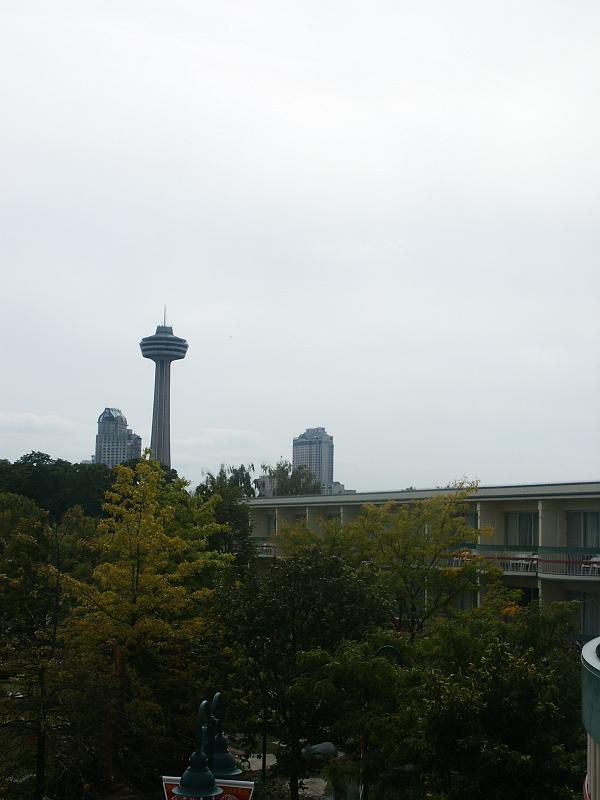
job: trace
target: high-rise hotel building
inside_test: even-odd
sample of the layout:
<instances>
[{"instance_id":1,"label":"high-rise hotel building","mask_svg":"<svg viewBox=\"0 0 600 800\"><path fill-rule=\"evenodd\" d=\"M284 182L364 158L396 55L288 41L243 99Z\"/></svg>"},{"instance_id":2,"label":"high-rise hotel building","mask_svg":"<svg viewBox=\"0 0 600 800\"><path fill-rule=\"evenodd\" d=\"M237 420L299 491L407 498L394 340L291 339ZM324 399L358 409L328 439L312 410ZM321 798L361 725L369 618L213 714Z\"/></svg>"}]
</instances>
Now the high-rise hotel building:
<instances>
[{"instance_id":1,"label":"high-rise hotel building","mask_svg":"<svg viewBox=\"0 0 600 800\"><path fill-rule=\"evenodd\" d=\"M95 463L102 463L112 468L116 465L134 459L139 459L141 455L141 437L128 428L127 420L120 409L106 407L99 417L94 459Z\"/></svg>"},{"instance_id":2,"label":"high-rise hotel building","mask_svg":"<svg viewBox=\"0 0 600 800\"><path fill-rule=\"evenodd\" d=\"M334 450L333 437L329 435L323 427L307 428L306 431L293 439L293 467L306 466L320 483L322 494L331 496L333 489L333 476Z\"/></svg>"}]
</instances>

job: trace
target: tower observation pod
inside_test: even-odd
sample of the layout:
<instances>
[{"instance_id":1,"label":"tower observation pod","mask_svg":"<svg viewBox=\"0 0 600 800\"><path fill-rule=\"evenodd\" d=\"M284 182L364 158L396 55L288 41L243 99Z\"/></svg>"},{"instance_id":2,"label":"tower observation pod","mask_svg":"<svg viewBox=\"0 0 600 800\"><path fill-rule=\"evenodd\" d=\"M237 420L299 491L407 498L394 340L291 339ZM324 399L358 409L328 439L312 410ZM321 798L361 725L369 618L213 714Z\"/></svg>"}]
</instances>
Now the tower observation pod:
<instances>
[{"instance_id":1,"label":"tower observation pod","mask_svg":"<svg viewBox=\"0 0 600 800\"><path fill-rule=\"evenodd\" d=\"M143 357L153 360L156 364L155 371L154 401L151 440L151 449L152 457L167 466L171 467L170 446L170 378L171 362L185 357L188 347L187 341L182 338L174 336L172 327L164 324L157 326L155 335L146 337L141 340L140 346Z\"/></svg>"}]
</instances>

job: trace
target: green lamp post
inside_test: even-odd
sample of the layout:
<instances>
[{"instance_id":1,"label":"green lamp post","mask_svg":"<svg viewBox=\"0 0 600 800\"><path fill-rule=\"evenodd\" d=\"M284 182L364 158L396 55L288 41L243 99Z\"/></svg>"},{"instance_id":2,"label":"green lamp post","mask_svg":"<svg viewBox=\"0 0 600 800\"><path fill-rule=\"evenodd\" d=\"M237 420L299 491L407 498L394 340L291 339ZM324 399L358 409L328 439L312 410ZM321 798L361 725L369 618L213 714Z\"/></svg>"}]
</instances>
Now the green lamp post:
<instances>
[{"instance_id":1,"label":"green lamp post","mask_svg":"<svg viewBox=\"0 0 600 800\"><path fill-rule=\"evenodd\" d=\"M196 749L190 757L189 765L181 778L179 786L173 789L173 795L184 798L209 798L221 795L223 790L215 785L215 776L209 768L207 757L203 749L205 729L204 721L208 716L209 703L205 699L199 707L196 731Z\"/></svg>"},{"instance_id":2,"label":"green lamp post","mask_svg":"<svg viewBox=\"0 0 600 800\"><path fill-rule=\"evenodd\" d=\"M229 779L241 774L242 770L238 768L232 755L228 750L228 741L223 732L224 722L224 701L221 693L217 692L214 696L211 705L211 720L215 720L212 727L213 735L213 744L208 748L212 751L209 757L209 765L216 778ZM209 739L211 727L209 723Z\"/></svg>"}]
</instances>

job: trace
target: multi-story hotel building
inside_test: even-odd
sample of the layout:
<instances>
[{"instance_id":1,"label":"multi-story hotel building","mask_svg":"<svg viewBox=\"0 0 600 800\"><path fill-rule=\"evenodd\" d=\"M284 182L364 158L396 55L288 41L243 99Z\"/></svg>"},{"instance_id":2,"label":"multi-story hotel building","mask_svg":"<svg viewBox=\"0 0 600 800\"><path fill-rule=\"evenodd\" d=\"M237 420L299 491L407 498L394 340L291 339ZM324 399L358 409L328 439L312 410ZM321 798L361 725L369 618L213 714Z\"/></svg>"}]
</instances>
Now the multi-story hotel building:
<instances>
[{"instance_id":1,"label":"multi-story hotel building","mask_svg":"<svg viewBox=\"0 0 600 800\"><path fill-rule=\"evenodd\" d=\"M506 583L522 590L527 599L538 598L542 601L580 600L581 632L585 636L597 635L600 630L600 481L594 482L499 486L482 486L469 497L469 521L475 529L492 529L491 535L475 536L478 542L474 547L477 553L493 560L502 569ZM276 554L277 538L283 527L303 520L312 530L318 530L323 519L337 519L343 523L354 521L364 503L383 504L391 500L401 503L409 503L449 491L445 489L358 493L352 495L254 498L248 501L259 554L266 556Z\"/></svg>"}]
</instances>

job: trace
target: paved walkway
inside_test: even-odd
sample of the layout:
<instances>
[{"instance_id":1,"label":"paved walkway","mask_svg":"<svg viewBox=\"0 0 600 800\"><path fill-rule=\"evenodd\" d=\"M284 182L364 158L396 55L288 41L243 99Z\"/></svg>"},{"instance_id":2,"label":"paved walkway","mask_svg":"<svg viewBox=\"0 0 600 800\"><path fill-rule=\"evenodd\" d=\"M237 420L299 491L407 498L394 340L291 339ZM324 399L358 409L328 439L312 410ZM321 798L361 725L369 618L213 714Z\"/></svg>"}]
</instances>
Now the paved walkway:
<instances>
[{"instance_id":1,"label":"paved walkway","mask_svg":"<svg viewBox=\"0 0 600 800\"><path fill-rule=\"evenodd\" d=\"M325 781L320 777L303 778L304 789L303 794L315 798L325 797ZM250 770L260 772L262 765L262 758L252 753L249 759ZM276 763L275 755L271 753L267 753L266 763L268 768Z\"/></svg>"}]
</instances>

